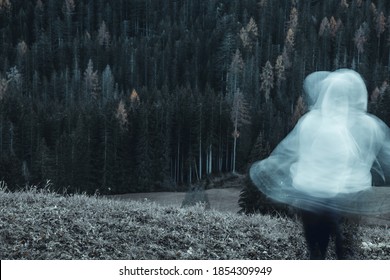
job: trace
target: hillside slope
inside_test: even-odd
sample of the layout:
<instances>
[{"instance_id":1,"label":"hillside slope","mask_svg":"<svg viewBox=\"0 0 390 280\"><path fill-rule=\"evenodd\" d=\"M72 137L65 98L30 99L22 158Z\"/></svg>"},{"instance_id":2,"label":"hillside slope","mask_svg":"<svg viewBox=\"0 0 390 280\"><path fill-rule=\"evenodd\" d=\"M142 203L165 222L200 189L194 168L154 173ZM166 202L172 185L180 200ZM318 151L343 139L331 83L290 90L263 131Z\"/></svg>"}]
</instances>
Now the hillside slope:
<instances>
[{"instance_id":1,"label":"hillside slope","mask_svg":"<svg viewBox=\"0 0 390 280\"><path fill-rule=\"evenodd\" d=\"M268 216L255 215L249 216L211 210L206 210L201 206L183 208L160 206L153 203L129 201L110 200L106 198L77 195L66 197L31 189L26 191L13 193L0 190L0 259L185 259L307 259L307 254L299 222L282 217L276 218ZM390 259L390 237L388 229L384 227L370 227L360 226L356 237L358 246L355 259ZM334 258L331 247L329 258Z\"/></svg>"}]
</instances>

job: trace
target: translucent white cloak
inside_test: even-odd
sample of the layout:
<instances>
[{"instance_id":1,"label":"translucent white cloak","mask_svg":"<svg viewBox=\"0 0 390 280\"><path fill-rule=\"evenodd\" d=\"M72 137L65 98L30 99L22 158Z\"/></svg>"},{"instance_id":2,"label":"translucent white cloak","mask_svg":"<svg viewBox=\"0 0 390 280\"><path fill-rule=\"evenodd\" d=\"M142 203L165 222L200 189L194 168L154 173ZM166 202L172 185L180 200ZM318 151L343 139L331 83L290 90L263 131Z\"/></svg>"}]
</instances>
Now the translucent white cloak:
<instances>
[{"instance_id":1,"label":"translucent white cloak","mask_svg":"<svg viewBox=\"0 0 390 280\"><path fill-rule=\"evenodd\" d=\"M372 187L372 173L384 184L390 179L390 130L380 119L367 113L367 90L364 82L360 75L353 70L341 69L334 72L314 72L305 79L304 86L309 112L302 116L294 128L275 149L268 158L254 163L250 170L250 176L255 185L264 193L274 200L308 210L314 210L325 207L342 212L360 214L380 214L390 212L389 188Z\"/></svg>"}]
</instances>

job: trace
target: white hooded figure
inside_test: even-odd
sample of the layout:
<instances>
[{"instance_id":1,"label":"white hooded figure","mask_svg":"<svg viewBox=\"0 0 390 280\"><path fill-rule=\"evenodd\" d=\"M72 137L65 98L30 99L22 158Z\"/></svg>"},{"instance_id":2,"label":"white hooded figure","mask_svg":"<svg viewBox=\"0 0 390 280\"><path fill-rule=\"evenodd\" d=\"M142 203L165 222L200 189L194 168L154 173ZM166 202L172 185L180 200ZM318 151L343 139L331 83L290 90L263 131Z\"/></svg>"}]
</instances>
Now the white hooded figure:
<instances>
[{"instance_id":1,"label":"white hooded figure","mask_svg":"<svg viewBox=\"0 0 390 280\"><path fill-rule=\"evenodd\" d=\"M304 80L304 86L309 112L302 116L294 128L276 148L267 159L254 163L250 170L250 178L260 190L272 199L307 210L314 210L323 207L342 212L364 214L379 214L385 212L390 212L390 202L387 197L375 193L372 189L372 169L385 181L390 175L390 132L388 127L378 118L367 113L367 91L364 81L358 73L352 70L341 69L333 72L320 71L311 74Z\"/></svg>"}]
</instances>

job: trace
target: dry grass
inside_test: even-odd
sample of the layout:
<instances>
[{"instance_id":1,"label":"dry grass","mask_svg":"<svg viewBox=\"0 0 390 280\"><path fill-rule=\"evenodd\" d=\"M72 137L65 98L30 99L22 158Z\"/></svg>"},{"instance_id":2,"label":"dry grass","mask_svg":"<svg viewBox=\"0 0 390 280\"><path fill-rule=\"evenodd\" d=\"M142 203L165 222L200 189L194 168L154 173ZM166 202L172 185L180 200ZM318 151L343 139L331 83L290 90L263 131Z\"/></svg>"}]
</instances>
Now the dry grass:
<instances>
[{"instance_id":1,"label":"dry grass","mask_svg":"<svg viewBox=\"0 0 390 280\"><path fill-rule=\"evenodd\" d=\"M146 202L121 201L98 197L89 197L84 195L62 196L50 192L33 189L12 193L0 189L0 259L7 259L140 259L306 259L307 255L300 224L298 221L281 217L277 218L258 215L248 216L205 209L200 205L188 208L168 207ZM390 238L388 229L381 227L365 227L360 226L357 239L360 244L355 259L390 259ZM330 251L330 259L334 255Z\"/></svg>"}]
</instances>

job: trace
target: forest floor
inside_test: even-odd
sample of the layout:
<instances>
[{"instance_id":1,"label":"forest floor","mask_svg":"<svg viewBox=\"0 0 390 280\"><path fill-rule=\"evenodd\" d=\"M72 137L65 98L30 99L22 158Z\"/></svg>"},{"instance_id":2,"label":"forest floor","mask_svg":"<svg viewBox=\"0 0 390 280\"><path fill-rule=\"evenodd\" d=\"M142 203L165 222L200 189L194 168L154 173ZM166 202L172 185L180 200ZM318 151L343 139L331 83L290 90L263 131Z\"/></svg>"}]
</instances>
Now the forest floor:
<instances>
[{"instance_id":1,"label":"forest floor","mask_svg":"<svg viewBox=\"0 0 390 280\"><path fill-rule=\"evenodd\" d=\"M163 206L153 202L110 199L97 196L76 195L64 196L47 191L31 188L21 192L10 192L0 189L0 259L41 259L45 260L60 259L114 259L215 259L230 260L235 259L292 260L308 259L300 222L296 219L255 214L247 215L227 211L207 210L201 205L190 207ZM390 233L387 226L379 226L357 225L354 232L355 244L355 253L352 259L390 259ZM332 245L329 249L329 259L335 258Z\"/></svg>"}]
</instances>

